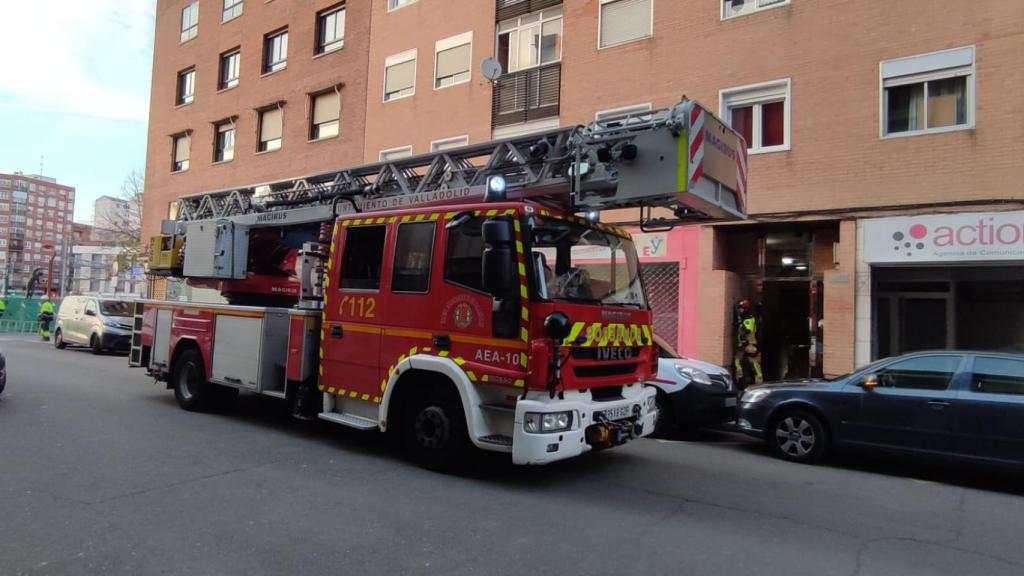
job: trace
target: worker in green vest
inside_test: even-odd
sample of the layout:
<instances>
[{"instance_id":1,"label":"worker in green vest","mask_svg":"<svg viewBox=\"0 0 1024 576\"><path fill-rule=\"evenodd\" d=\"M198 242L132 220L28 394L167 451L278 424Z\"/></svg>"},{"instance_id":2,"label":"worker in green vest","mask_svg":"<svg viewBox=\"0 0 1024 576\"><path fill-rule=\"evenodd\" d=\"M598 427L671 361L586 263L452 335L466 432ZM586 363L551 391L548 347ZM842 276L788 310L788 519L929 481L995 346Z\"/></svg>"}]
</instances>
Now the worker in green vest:
<instances>
[{"instance_id":1,"label":"worker in green vest","mask_svg":"<svg viewBox=\"0 0 1024 576\"><path fill-rule=\"evenodd\" d=\"M1 298L0 299L0 317L1 319L4 315L6 310L6 305L5 301Z\"/></svg>"},{"instance_id":2,"label":"worker in green vest","mask_svg":"<svg viewBox=\"0 0 1024 576\"><path fill-rule=\"evenodd\" d=\"M50 327L54 317L55 310L53 304L47 299L41 303L38 319L40 323L39 326L39 334L44 341L50 341Z\"/></svg>"},{"instance_id":3,"label":"worker in green vest","mask_svg":"<svg viewBox=\"0 0 1024 576\"><path fill-rule=\"evenodd\" d=\"M736 346L734 356L734 363L737 383L740 388L744 388L751 383L751 376L754 383L760 383L764 380L760 362L761 356L758 344L758 321L753 312L751 302L747 299L742 299L736 305L735 314Z\"/></svg>"}]
</instances>

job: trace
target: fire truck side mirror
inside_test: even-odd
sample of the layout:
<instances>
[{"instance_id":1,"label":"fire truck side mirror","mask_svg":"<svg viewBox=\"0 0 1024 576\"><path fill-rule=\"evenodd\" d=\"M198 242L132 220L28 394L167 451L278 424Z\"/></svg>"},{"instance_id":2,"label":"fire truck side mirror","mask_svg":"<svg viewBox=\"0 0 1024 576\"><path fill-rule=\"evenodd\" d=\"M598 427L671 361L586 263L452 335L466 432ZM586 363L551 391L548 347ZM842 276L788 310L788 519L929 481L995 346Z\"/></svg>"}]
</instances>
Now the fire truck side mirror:
<instances>
[{"instance_id":1,"label":"fire truck side mirror","mask_svg":"<svg viewBox=\"0 0 1024 576\"><path fill-rule=\"evenodd\" d=\"M482 228L482 234L485 244L482 267L482 282L484 289L497 299L504 300L514 300L518 291L518 281L515 271L516 260L513 248L514 230L510 221L494 219L484 222Z\"/></svg>"}]
</instances>

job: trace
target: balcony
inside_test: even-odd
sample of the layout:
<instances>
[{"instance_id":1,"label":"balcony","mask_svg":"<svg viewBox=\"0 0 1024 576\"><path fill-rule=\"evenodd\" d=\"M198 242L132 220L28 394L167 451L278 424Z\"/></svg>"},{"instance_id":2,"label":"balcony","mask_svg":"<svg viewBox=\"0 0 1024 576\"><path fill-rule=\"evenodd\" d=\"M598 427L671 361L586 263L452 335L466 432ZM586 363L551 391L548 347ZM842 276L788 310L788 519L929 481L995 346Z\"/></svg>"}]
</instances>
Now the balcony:
<instances>
[{"instance_id":1,"label":"balcony","mask_svg":"<svg viewBox=\"0 0 1024 576\"><path fill-rule=\"evenodd\" d=\"M561 67L559 62L503 75L494 84L492 99L492 128L517 124L559 116Z\"/></svg>"},{"instance_id":2,"label":"balcony","mask_svg":"<svg viewBox=\"0 0 1024 576\"><path fill-rule=\"evenodd\" d=\"M562 4L562 0L496 0L496 21L500 22L507 19L524 15L542 9Z\"/></svg>"}]
</instances>

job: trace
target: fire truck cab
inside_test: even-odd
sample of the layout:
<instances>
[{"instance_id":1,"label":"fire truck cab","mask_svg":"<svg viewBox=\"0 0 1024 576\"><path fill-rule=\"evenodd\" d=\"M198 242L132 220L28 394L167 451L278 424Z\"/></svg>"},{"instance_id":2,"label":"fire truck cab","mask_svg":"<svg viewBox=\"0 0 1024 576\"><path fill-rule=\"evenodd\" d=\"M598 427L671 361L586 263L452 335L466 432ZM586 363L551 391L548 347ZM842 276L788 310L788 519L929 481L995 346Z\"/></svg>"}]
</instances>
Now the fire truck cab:
<instances>
[{"instance_id":1,"label":"fire truck cab","mask_svg":"<svg viewBox=\"0 0 1024 576\"><path fill-rule=\"evenodd\" d=\"M336 224L329 254L320 355L326 414L352 414L379 422L382 429L398 429L414 450L417 443L438 443L447 435L464 432L478 448L511 452L515 463L542 463L577 455L593 447L605 447L651 433L654 415L654 395L642 385L657 358L651 345L651 319L639 274L636 252L628 232L522 202L468 205L446 210L419 209L340 218ZM423 410L434 395L443 407L457 409L465 419L465 432L448 412Z\"/></svg>"}]
</instances>

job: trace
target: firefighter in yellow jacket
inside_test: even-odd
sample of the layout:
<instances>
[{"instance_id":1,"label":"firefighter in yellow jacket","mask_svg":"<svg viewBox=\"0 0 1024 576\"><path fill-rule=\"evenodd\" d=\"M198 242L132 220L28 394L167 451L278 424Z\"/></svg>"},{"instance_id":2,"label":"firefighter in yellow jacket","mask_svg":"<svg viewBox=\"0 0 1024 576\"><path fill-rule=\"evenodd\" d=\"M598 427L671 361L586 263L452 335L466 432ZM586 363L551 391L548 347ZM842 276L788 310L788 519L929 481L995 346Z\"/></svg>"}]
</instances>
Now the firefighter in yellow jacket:
<instances>
[{"instance_id":1,"label":"firefighter in yellow jacket","mask_svg":"<svg viewBox=\"0 0 1024 576\"><path fill-rule=\"evenodd\" d=\"M760 350L758 344L758 321L753 312L751 302L747 299L742 299L737 303L735 313L736 346L734 356L734 363L737 383L744 389L751 381L751 375L754 383L761 383L763 379ZM748 373L748 368L753 374Z\"/></svg>"},{"instance_id":2,"label":"firefighter in yellow jacket","mask_svg":"<svg viewBox=\"0 0 1024 576\"><path fill-rule=\"evenodd\" d=\"M47 299L42 302L40 306L40 310L38 318L39 322L39 334L44 341L50 341L50 327L55 315L55 310L53 304Z\"/></svg>"}]
</instances>

